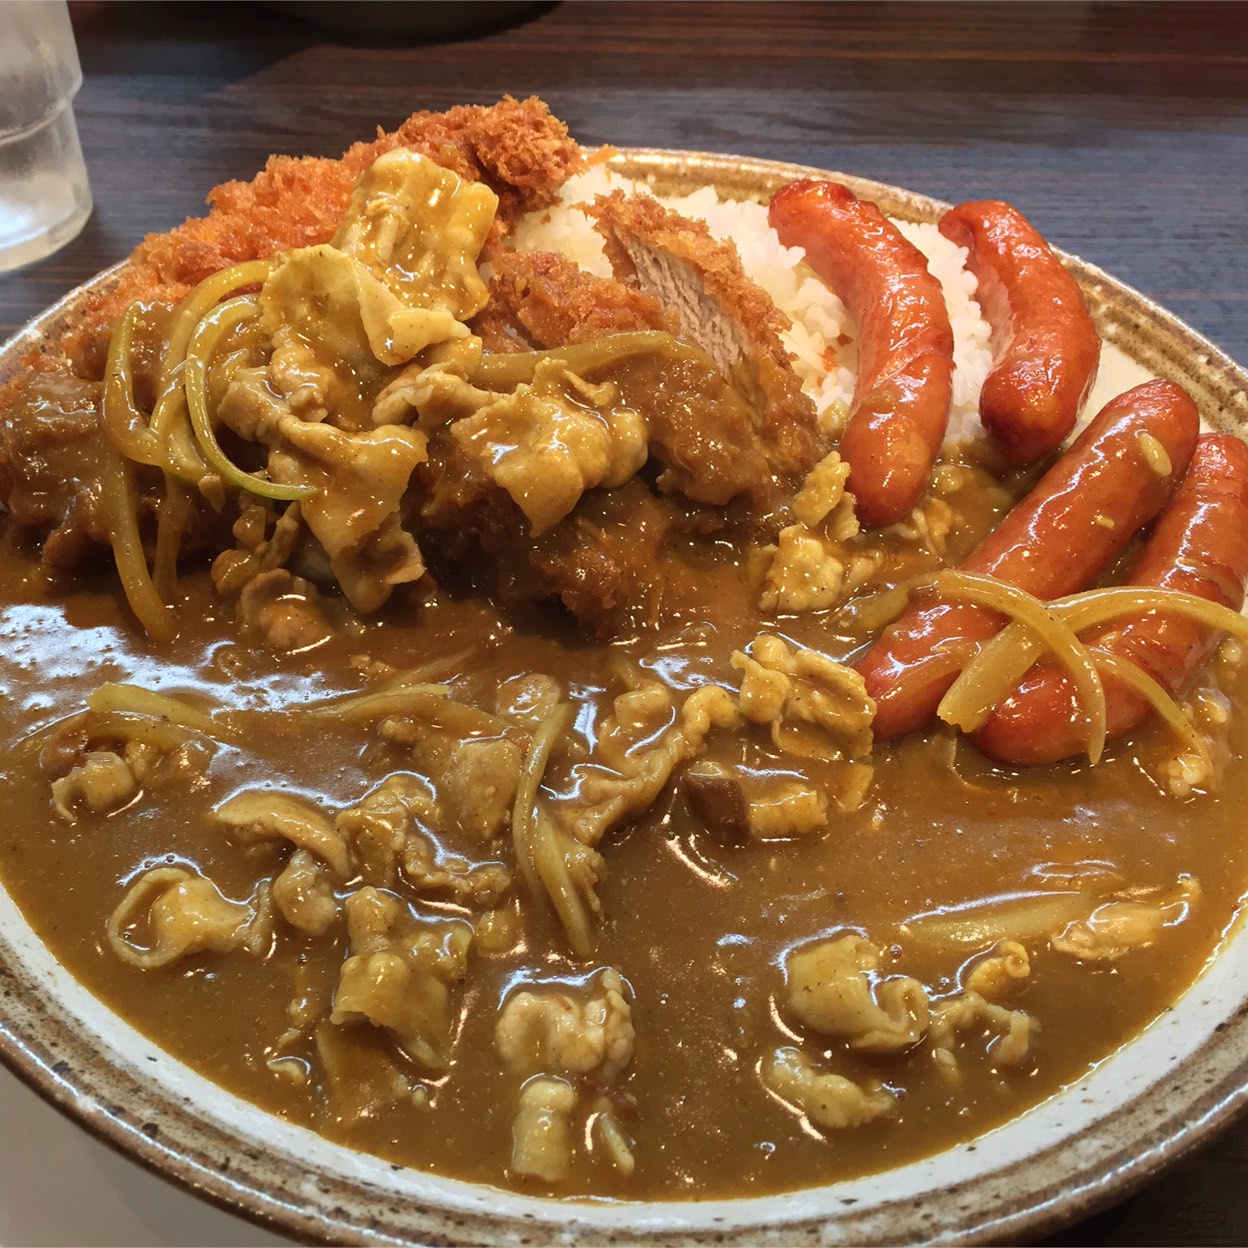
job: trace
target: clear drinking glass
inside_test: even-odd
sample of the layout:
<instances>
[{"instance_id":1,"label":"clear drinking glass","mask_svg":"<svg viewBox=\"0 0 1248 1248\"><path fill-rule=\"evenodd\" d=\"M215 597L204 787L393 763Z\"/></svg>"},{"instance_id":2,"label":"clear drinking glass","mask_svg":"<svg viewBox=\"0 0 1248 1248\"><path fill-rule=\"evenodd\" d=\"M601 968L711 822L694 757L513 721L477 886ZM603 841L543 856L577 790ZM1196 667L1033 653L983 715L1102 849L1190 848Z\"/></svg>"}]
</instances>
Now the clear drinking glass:
<instances>
[{"instance_id":1,"label":"clear drinking glass","mask_svg":"<svg viewBox=\"0 0 1248 1248\"><path fill-rule=\"evenodd\" d=\"M65 0L0 0L0 273L31 263L56 251L79 233L91 212L92 202L73 112L73 99L83 81Z\"/></svg>"}]
</instances>

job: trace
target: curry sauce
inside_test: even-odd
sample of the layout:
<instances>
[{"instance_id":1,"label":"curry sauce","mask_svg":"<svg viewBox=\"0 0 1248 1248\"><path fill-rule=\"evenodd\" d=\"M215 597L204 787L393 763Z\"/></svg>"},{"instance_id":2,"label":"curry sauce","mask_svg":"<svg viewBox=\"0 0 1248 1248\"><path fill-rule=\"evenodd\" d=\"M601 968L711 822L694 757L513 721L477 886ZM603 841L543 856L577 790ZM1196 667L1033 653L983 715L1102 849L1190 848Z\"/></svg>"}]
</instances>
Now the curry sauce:
<instances>
[{"instance_id":1,"label":"curry sauce","mask_svg":"<svg viewBox=\"0 0 1248 1248\"><path fill-rule=\"evenodd\" d=\"M435 1078L388 1043L374 1056L425 1094L335 1093L307 1033L290 1041L292 999L312 999L325 1012L347 949L341 931L317 940L285 932L263 956L198 954L159 970L141 970L115 958L103 937L110 914L134 879L151 866L184 864L232 897L246 897L282 863L277 845L241 847L211 821L211 809L242 788L292 791L333 807L347 806L408 760L373 731L305 731L290 708L357 686L351 660L434 663L444 654L478 697L515 672L539 671L568 682L584 715L600 717L623 660L677 687L722 676L743 631L742 602L710 600L664 635L590 648L568 628L530 632L475 601L439 597L301 657L278 658L240 643L202 576L186 579L185 621L176 644L154 654L136 639L107 577L62 594L31 571L10 535L4 554L7 705L10 805L1 859L4 881L42 937L89 988L171 1052L217 1082L293 1121L405 1165L532 1190L635 1198L742 1195L813 1184L889 1167L985 1131L1081 1075L1170 1004L1197 973L1236 911L1246 870L1233 798L1200 793L1179 801L1159 787L1150 769L1172 746L1156 731L1121 747L1106 765L1006 774L941 732L879 754L869 799L815 836L724 844L670 785L646 815L608 838L601 924L590 964L570 957L552 914L524 896L512 946L473 954L455 994L453 1060ZM1043 895L1081 881L1098 891L1165 892L1184 873L1200 881L1201 902L1154 941L1111 962L1082 962L1031 940L1031 974L1013 1002L1037 1021L1026 1061L1006 1069L985 1052L988 1027L962 1037L952 1080L920 1045L896 1054L854 1057L791 1021L783 1001L787 952L829 934L862 933L885 952L881 974L915 976L936 995L955 993L984 944L924 940L906 926L914 917L1017 894ZM637 1045L627 1074L615 1092L637 1165L630 1177L583 1149L559 1183L509 1176L516 1078L502 1066L493 1040L501 1002L520 984L577 989L595 966L619 966L627 984ZM242 709L241 730L198 775L159 777L126 809L58 820L30 733L79 711L92 691L106 681L134 680L181 693L198 705ZM852 1130L821 1132L766 1089L758 1070L769 1049L796 1042L898 1092L895 1112ZM858 638L830 636L828 620L785 621L792 642L850 651ZM709 754L736 763L743 745L726 733ZM422 913L471 915L467 908L420 898ZM784 767L754 742L754 769ZM1243 780L1236 760L1220 790L1233 795ZM1242 759L1243 728L1236 726L1232 754Z\"/></svg>"},{"instance_id":2,"label":"curry sauce","mask_svg":"<svg viewBox=\"0 0 1248 1248\"><path fill-rule=\"evenodd\" d=\"M564 131L534 102L417 119L322 170L327 204L294 206L278 237L246 232L229 257L195 240L237 237L220 220L271 194L271 170L214 208L215 217L144 245L117 290L0 392L0 748L9 760L0 880L54 953L93 992L172 1055L280 1117L408 1167L568 1198L698 1198L768 1193L864 1175L968 1141L1079 1078L1181 997L1234 921L1248 882L1237 799L1245 785L1241 622L1225 608L1210 621L1232 633L1192 687L1151 704L1169 712L1090 760L1025 770L996 767L945 725L882 743L876 704L854 662L912 600L966 592L953 569L996 527L1044 466L1012 471L980 441L949 440L919 503L886 528L864 529L837 445L846 413L825 397L817 409L781 336L785 319L730 245L672 210L623 194L593 212L614 256L615 280L548 253L499 250L500 231L547 204L574 157ZM991 640L1023 592L1001 578L980 645L918 659L948 678L991 663ZM1159 507L1184 465L1136 441L1114 452L1146 476ZM1074 635L1062 642L1104 704L1089 648ZM519 108L511 161L483 162ZM160 281L167 250L183 258L188 282ZM628 283L650 268L673 307ZM1100 753L1095 698L1085 704L1090 758ZM1096 548L1126 553L1128 532ZM1057 627L1038 598L1031 621Z\"/></svg>"}]
</instances>

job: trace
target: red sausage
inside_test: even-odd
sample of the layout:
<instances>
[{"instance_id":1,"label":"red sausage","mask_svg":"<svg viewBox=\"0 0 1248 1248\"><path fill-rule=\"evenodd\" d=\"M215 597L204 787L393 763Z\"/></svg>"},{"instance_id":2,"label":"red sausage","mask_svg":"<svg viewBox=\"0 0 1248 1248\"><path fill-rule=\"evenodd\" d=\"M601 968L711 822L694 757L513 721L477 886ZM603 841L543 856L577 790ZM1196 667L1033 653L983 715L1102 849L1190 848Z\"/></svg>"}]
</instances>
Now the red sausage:
<instances>
[{"instance_id":1,"label":"red sausage","mask_svg":"<svg viewBox=\"0 0 1248 1248\"><path fill-rule=\"evenodd\" d=\"M802 246L814 271L841 298L857 326L859 341L858 375L849 420L838 450L851 469L847 485L856 500L858 518L869 527L895 523L921 499L946 428L952 391L953 336L940 284L928 271L926 259L892 225L874 205L860 201L842 185L808 180L789 184L772 199L768 218L785 246Z\"/></svg>"},{"instance_id":2,"label":"red sausage","mask_svg":"<svg viewBox=\"0 0 1248 1248\"><path fill-rule=\"evenodd\" d=\"M1200 437L1187 473L1177 493L1164 510L1125 579L1128 584L1181 590L1237 610L1243 606L1243 584L1248 568L1248 445L1224 434ZM1086 725L1067 673L1050 660L1039 664L973 737L975 744L992 759L1014 765L1044 764L1081 754L1086 745ZM1219 633L1183 616L1155 612L1129 621L1106 624L1084 640L1138 665L1174 695L1189 684L1216 645ZM1146 719L1152 707L1137 693L1107 675L1102 679L1107 702L1107 734L1111 738L1132 730Z\"/></svg>"},{"instance_id":3,"label":"red sausage","mask_svg":"<svg viewBox=\"0 0 1248 1248\"><path fill-rule=\"evenodd\" d=\"M1045 600L1087 588L1139 528L1158 513L1189 463L1199 432L1199 415L1185 392L1170 382L1152 380L1110 401L1070 448L961 565L964 570L993 576ZM966 659L969 643L988 641L1004 623L998 612L957 601L912 607L865 652L856 665L878 707L873 730L878 741L925 728ZM1170 472L1159 472L1147 458L1141 435L1154 437L1170 461Z\"/></svg>"},{"instance_id":4,"label":"red sausage","mask_svg":"<svg viewBox=\"0 0 1248 1248\"><path fill-rule=\"evenodd\" d=\"M960 204L945 215L938 226L942 234L969 252L968 267L978 280L977 298L992 329L996 358L981 391L980 418L1011 464L1030 464L1055 450L1074 426L1096 375L1100 346L1099 336L1077 283L1022 214L999 200Z\"/></svg>"}]
</instances>

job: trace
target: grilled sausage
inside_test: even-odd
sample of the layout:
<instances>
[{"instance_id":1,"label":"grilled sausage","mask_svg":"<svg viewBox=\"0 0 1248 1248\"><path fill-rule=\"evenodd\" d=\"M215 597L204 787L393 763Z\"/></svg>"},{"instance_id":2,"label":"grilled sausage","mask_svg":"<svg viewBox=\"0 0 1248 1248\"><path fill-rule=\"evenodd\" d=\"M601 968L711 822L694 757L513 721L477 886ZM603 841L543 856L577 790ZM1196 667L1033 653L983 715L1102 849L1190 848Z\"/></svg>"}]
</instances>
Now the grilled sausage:
<instances>
[{"instance_id":1,"label":"grilled sausage","mask_svg":"<svg viewBox=\"0 0 1248 1248\"><path fill-rule=\"evenodd\" d=\"M1243 585L1248 570L1248 446L1235 437L1208 434L1200 439L1185 478L1125 577L1128 584L1181 590L1237 610L1243 606ZM991 758L1014 766L1052 763L1082 753L1087 739L1084 722L1069 676L1054 662L1042 661L973 736L974 743ZM1105 624L1084 640L1136 664L1174 695L1188 686L1218 641L1218 633L1184 616L1152 611L1139 618ZM1112 738L1134 729L1147 718L1151 708L1144 697L1107 675L1102 679L1107 708L1107 735Z\"/></svg>"},{"instance_id":2,"label":"grilled sausage","mask_svg":"<svg viewBox=\"0 0 1248 1248\"><path fill-rule=\"evenodd\" d=\"M982 388L979 407L982 421L1011 464L1031 464L1056 449L1073 428L1096 374L1101 344L1078 284L1023 215L1010 205L996 200L964 203L945 214L938 227L943 235L968 250L968 267L978 280L977 298L993 331L995 360Z\"/></svg>"},{"instance_id":3,"label":"grilled sausage","mask_svg":"<svg viewBox=\"0 0 1248 1248\"><path fill-rule=\"evenodd\" d=\"M1189 397L1174 383L1152 380L1110 401L1069 449L962 564L963 570L990 575L1046 600L1086 588L1123 548L1131 536L1163 507L1189 463L1199 432L1199 416ZM912 607L882 634L856 664L877 707L874 729L876 740L886 740L928 726L974 643L989 640L1004 624L1000 614L969 603L955 601Z\"/></svg>"},{"instance_id":4,"label":"grilled sausage","mask_svg":"<svg viewBox=\"0 0 1248 1248\"><path fill-rule=\"evenodd\" d=\"M952 390L953 336L940 284L928 271L926 260L873 205L860 201L848 189L835 183L806 180L785 186L771 201L769 219L784 246L802 246L814 271L839 295L857 325L859 342L858 374L849 421L838 449L850 468L848 488L855 497L859 519L868 526L883 526L898 520L921 498L947 425Z\"/></svg>"}]
</instances>

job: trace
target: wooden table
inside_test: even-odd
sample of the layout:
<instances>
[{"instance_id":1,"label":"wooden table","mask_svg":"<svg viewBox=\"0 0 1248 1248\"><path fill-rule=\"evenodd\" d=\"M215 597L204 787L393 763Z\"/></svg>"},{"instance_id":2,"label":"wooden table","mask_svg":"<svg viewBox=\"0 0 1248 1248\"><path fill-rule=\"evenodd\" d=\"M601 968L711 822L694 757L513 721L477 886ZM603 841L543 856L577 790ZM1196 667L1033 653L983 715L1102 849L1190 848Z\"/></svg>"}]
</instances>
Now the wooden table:
<instances>
[{"instance_id":1,"label":"wooden table","mask_svg":"<svg viewBox=\"0 0 1248 1248\"><path fill-rule=\"evenodd\" d=\"M569 4L537 7L519 24L460 41L350 45L259 5L76 4L73 16L86 78L77 111L97 209L82 235L59 255L28 271L0 279L0 337L89 275L125 256L141 236L201 211L205 190L224 179L249 177L271 152L335 155L378 123L390 128L413 110L534 93L543 96L583 142L666 146L762 155L850 171L950 199L1002 197L1019 203L1052 241L1104 267L1177 312L1239 360L1248 360L1248 259L1241 243L1248 199L1248 10L1234 4ZM1248 1243L1248 1125L1241 1125L1125 1203L1048 1243Z\"/></svg>"}]
</instances>

